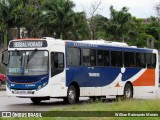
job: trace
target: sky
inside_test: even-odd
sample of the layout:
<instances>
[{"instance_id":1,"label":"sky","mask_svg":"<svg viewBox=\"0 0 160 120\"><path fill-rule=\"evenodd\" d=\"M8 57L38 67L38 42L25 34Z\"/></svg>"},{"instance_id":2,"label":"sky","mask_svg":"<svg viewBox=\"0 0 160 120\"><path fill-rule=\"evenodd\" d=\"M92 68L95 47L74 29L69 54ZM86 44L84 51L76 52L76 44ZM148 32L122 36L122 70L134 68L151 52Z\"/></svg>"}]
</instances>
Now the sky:
<instances>
[{"instance_id":1,"label":"sky","mask_svg":"<svg viewBox=\"0 0 160 120\"><path fill-rule=\"evenodd\" d=\"M136 17L139 18L147 18L151 16L157 16L156 14L155 5L159 2L160 4L160 0L101 0L102 2L102 3L97 11L97 13L109 18L110 14L109 8L112 4L114 7L114 9L119 10L123 7L125 6L129 8L129 11L127 12L131 13L131 15ZM76 12L85 11L88 15L89 16L90 9L92 4L96 3L97 1L101 1L99 0L72 0L75 4L76 5L74 9Z\"/></svg>"}]
</instances>

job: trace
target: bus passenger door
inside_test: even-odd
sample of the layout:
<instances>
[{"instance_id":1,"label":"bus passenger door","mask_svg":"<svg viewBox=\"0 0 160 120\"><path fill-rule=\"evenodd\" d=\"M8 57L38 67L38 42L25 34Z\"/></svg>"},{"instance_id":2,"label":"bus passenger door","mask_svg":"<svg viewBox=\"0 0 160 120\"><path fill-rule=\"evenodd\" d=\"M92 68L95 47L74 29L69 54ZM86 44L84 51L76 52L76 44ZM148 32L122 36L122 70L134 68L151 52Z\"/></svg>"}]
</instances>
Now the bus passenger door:
<instances>
[{"instance_id":1,"label":"bus passenger door","mask_svg":"<svg viewBox=\"0 0 160 120\"><path fill-rule=\"evenodd\" d=\"M65 81L64 77L65 79L64 75L65 77L64 66L64 53L60 52L51 52L51 75L52 79L51 77L52 80L50 81L52 85L51 90L53 96L63 96L65 95L65 91L66 90L62 89L64 85L65 87Z\"/></svg>"}]
</instances>

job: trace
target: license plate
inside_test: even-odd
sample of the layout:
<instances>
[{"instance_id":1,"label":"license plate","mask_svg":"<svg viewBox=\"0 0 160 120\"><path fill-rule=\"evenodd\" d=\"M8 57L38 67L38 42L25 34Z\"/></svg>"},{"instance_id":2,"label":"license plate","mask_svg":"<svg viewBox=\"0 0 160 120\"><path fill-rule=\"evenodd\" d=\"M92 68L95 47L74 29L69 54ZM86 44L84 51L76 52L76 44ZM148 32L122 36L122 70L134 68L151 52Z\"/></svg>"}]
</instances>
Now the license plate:
<instances>
[{"instance_id":1,"label":"license plate","mask_svg":"<svg viewBox=\"0 0 160 120\"><path fill-rule=\"evenodd\" d=\"M32 91L26 90L18 90L14 91L14 94L32 94Z\"/></svg>"}]
</instances>

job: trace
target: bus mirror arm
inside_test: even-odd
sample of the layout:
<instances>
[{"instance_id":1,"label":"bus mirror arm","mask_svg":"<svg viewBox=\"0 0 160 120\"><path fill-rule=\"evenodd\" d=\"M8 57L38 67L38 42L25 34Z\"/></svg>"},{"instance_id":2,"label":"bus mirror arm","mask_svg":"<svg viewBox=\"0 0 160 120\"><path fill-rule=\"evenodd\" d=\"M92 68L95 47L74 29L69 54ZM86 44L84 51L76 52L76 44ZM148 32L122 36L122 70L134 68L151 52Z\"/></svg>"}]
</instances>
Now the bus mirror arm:
<instances>
[{"instance_id":1,"label":"bus mirror arm","mask_svg":"<svg viewBox=\"0 0 160 120\"><path fill-rule=\"evenodd\" d=\"M7 49L3 51L2 54L1 61L3 65L7 66L8 65L8 49ZM7 60L5 62L5 55L7 55L6 58L7 56ZM7 53L6 54L6 52L7 52Z\"/></svg>"}]
</instances>

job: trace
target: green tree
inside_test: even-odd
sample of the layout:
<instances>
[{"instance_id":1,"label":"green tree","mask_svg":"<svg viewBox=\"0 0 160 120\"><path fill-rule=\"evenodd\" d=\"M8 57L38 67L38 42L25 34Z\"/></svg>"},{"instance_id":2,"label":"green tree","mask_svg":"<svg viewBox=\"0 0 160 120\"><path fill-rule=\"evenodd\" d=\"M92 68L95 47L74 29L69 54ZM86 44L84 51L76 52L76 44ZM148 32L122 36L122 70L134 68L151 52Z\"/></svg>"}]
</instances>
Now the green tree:
<instances>
[{"instance_id":1,"label":"green tree","mask_svg":"<svg viewBox=\"0 0 160 120\"><path fill-rule=\"evenodd\" d=\"M115 10L112 5L110 8L111 15L109 16L111 17L109 21L108 22L107 28L106 31L108 32L109 36L109 37L111 40L122 41L124 42L125 38L127 35L129 31L128 25L131 18L131 14L129 12L128 14L128 9L127 7L123 7L120 11Z\"/></svg>"},{"instance_id":2,"label":"green tree","mask_svg":"<svg viewBox=\"0 0 160 120\"><path fill-rule=\"evenodd\" d=\"M148 35L152 35L156 40L160 40L160 31L159 27L160 29L160 24L158 20L156 20L158 19L154 17L150 17L149 20L150 21L147 25L146 23L145 30L145 31Z\"/></svg>"},{"instance_id":3,"label":"green tree","mask_svg":"<svg viewBox=\"0 0 160 120\"><path fill-rule=\"evenodd\" d=\"M9 32L9 28L17 27L16 25L20 24L19 23L18 18L19 20L19 16L17 14L17 10L20 9L19 5L21 2L22 1L12 0L1 0L0 3L0 20L1 26L0 26L2 30L3 28L4 32L6 29L8 38L9 39L10 37L8 33Z\"/></svg>"},{"instance_id":4,"label":"green tree","mask_svg":"<svg viewBox=\"0 0 160 120\"><path fill-rule=\"evenodd\" d=\"M69 0L46 0L43 4L43 10L41 12L39 22L39 27L40 29L44 29L44 34L48 34L56 37L57 38L65 39L64 37L67 32L73 24L73 21L74 11L71 9L75 6L73 2Z\"/></svg>"},{"instance_id":5,"label":"green tree","mask_svg":"<svg viewBox=\"0 0 160 120\"><path fill-rule=\"evenodd\" d=\"M80 40L85 39L89 39L89 27L87 22L85 13L83 12L76 12L78 13L74 13L73 20L73 24L70 28L68 35L71 36L67 39Z\"/></svg>"},{"instance_id":6,"label":"green tree","mask_svg":"<svg viewBox=\"0 0 160 120\"><path fill-rule=\"evenodd\" d=\"M42 36L42 34L47 36L51 36L56 35L57 38L64 38L65 35L73 24L74 20L74 11L71 9L74 7L74 3L72 1L68 0L28 0L21 0L23 1L15 0L4 0L0 1L0 17L1 29L7 29L15 27L19 28L22 27L26 28L28 32L28 37L31 37ZM20 32L18 32L18 37L20 37Z\"/></svg>"},{"instance_id":7,"label":"green tree","mask_svg":"<svg viewBox=\"0 0 160 120\"><path fill-rule=\"evenodd\" d=\"M94 20L92 20L94 24L95 29L94 30L94 38L97 39L107 39L108 35L106 31L107 23L108 23L108 19L105 17L101 15L97 15L99 14L95 15L92 19Z\"/></svg>"},{"instance_id":8,"label":"green tree","mask_svg":"<svg viewBox=\"0 0 160 120\"><path fill-rule=\"evenodd\" d=\"M31 0L29 1L25 0L19 1L21 0L4 0L0 1L0 19L2 20L0 20L6 27L3 29L7 29L8 32L10 28L16 28L14 27L18 28L18 33L17 31L18 35L17 35L19 39L20 37L20 27L23 27L28 28L28 26L32 27L34 24L33 25L35 18L34 19L33 14L37 5L35 6L32 4L36 2L37 1ZM9 35L8 33L8 39L12 39Z\"/></svg>"},{"instance_id":9,"label":"green tree","mask_svg":"<svg viewBox=\"0 0 160 120\"><path fill-rule=\"evenodd\" d=\"M130 45L135 46L141 47L145 47L147 42L146 39L147 41L147 36L148 36L145 32L145 24L143 19L137 19L136 17L132 17L129 23L129 26L130 30L129 30L126 42Z\"/></svg>"},{"instance_id":10,"label":"green tree","mask_svg":"<svg viewBox=\"0 0 160 120\"><path fill-rule=\"evenodd\" d=\"M45 1L43 0L24 0L24 4L23 15L24 13L23 18L23 23L24 21L23 27L25 27L26 28L28 33L28 37L41 37L41 33L42 34L39 28L39 21L41 20L40 17L41 13L42 15L42 11L41 7L42 8Z\"/></svg>"}]
</instances>

